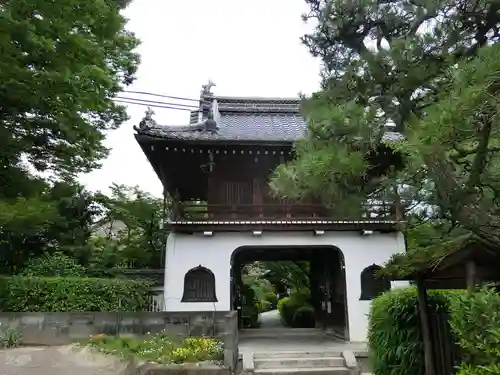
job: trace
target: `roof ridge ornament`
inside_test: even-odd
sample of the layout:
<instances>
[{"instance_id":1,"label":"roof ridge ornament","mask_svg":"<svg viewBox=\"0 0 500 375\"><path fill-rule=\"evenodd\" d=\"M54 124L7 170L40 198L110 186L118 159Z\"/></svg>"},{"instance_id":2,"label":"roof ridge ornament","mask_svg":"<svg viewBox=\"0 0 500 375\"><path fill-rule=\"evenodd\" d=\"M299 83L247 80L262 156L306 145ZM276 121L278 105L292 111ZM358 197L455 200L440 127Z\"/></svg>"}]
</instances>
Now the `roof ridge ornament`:
<instances>
[{"instance_id":1,"label":"roof ridge ornament","mask_svg":"<svg viewBox=\"0 0 500 375\"><path fill-rule=\"evenodd\" d=\"M147 110L145 111L145 115L141 121L140 120L139 125L138 127L134 126L134 130L138 131L141 130L148 130L157 126L157 122L153 119L153 115L155 115L155 113L151 107L147 107Z\"/></svg>"},{"instance_id":2,"label":"roof ridge ornament","mask_svg":"<svg viewBox=\"0 0 500 375\"><path fill-rule=\"evenodd\" d=\"M220 115L217 101L211 91L211 88L217 86L210 78L207 84L202 85L201 96L200 100L202 116L207 119L203 123L205 130L214 133L216 133L219 127Z\"/></svg>"},{"instance_id":3,"label":"roof ridge ornament","mask_svg":"<svg viewBox=\"0 0 500 375\"><path fill-rule=\"evenodd\" d=\"M216 85L210 78L207 83L208 84L202 85L201 94L201 96L202 98L206 96L213 96L213 93L211 92L211 88L216 86Z\"/></svg>"}]
</instances>

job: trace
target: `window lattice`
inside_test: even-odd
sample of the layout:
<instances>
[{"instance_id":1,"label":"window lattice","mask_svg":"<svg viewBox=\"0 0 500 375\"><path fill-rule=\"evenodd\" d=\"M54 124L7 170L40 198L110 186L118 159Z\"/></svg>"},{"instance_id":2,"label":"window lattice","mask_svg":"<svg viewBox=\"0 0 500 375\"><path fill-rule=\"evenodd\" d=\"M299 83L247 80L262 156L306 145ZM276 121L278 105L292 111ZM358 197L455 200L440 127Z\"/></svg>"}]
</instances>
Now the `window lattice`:
<instances>
[{"instance_id":1,"label":"window lattice","mask_svg":"<svg viewBox=\"0 0 500 375\"><path fill-rule=\"evenodd\" d=\"M187 272L184 279L184 287L183 296L181 302L217 302L215 287L215 277L212 271L204 267L200 266Z\"/></svg>"},{"instance_id":2,"label":"window lattice","mask_svg":"<svg viewBox=\"0 0 500 375\"><path fill-rule=\"evenodd\" d=\"M364 269L361 274L361 293L360 300L371 300L375 298L383 293L387 291L391 288L390 280L383 277L379 277L376 275L377 271L381 269L381 267L374 264Z\"/></svg>"}]
</instances>

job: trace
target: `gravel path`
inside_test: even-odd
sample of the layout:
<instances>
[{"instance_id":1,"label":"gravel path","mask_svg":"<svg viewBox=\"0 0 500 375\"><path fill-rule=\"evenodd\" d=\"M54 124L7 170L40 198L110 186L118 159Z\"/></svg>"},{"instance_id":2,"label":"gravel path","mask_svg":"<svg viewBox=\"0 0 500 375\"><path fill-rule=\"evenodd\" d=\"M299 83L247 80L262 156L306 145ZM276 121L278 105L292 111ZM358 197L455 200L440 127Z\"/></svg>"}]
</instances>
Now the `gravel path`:
<instances>
[{"instance_id":1,"label":"gravel path","mask_svg":"<svg viewBox=\"0 0 500 375\"><path fill-rule=\"evenodd\" d=\"M45 347L29 347L0 350L0 374L3 375L112 375L125 375L127 364L112 356L105 356L86 348L71 345L67 346Z\"/></svg>"},{"instance_id":2,"label":"gravel path","mask_svg":"<svg viewBox=\"0 0 500 375\"><path fill-rule=\"evenodd\" d=\"M272 310L270 311L264 312L260 314L259 319L260 324L260 328L272 328L283 327L283 326L280 315L278 310Z\"/></svg>"}]
</instances>

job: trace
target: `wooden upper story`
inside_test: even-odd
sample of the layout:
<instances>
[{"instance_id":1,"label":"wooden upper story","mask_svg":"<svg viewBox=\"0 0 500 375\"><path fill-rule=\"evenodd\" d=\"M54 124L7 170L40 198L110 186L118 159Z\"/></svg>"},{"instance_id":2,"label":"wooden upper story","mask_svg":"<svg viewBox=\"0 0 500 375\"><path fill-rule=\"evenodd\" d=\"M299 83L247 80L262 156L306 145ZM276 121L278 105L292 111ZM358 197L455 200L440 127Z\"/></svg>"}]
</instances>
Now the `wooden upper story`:
<instances>
[{"instance_id":1,"label":"wooden upper story","mask_svg":"<svg viewBox=\"0 0 500 375\"><path fill-rule=\"evenodd\" d=\"M352 218L339 217L335 210L326 208L314 199L298 202L281 200L272 193L268 184L270 175L277 166L288 161L293 157L292 148L293 142L304 136L306 125L299 111L299 99L232 98L215 97L210 93L202 92L199 111L192 111L190 126L158 126L148 113L137 129L136 138L172 199L172 210L169 222L176 224L218 222L242 223L272 221L373 220L388 220L393 212L391 208L382 204L360 207L359 214Z\"/></svg>"}]
</instances>

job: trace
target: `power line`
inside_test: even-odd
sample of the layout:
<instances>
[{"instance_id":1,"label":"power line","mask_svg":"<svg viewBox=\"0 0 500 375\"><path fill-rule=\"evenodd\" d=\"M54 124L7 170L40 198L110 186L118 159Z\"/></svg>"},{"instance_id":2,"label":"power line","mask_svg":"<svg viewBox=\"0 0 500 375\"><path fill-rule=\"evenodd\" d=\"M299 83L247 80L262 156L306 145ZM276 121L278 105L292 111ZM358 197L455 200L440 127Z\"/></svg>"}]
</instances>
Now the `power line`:
<instances>
[{"instance_id":1,"label":"power line","mask_svg":"<svg viewBox=\"0 0 500 375\"><path fill-rule=\"evenodd\" d=\"M168 105L182 107L194 109L199 109L199 106L196 106L184 104L180 104L172 103L168 102L156 101L141 99L126 97L116 96L116 99L123 100L129 100L147 104L160 105Z\"/></svg>"},{"instance_id":2,"label":"power line","mask_svg":"<svg viewBox=\"0 0 500 375\"><path fill-rule=\"evenodd\" d=\"M127 93L136 94L153 96L158 97L168 98L171 99L188 101L199 102L199 99L193 99L182 97L171 96L160 94L153 93L140 91L133 91L125 90L122 92Z\"/></svg>"},{"instance_id":3,"label":"power line","mask_svg":"<svg viewBox=\"0 0 500 375\"><path fill-rule=\"evenodd\" d=\"M126 104L130 104L148 107L155 108L173 109L176 110L193 111L193 109L191 108L186 108L178 107L167 105L155 105L142 103L120 99L114 99L115 102L120 103ZM167 104L173 104L171 103L164 103Z\"/></svg>"}]
</instances>

